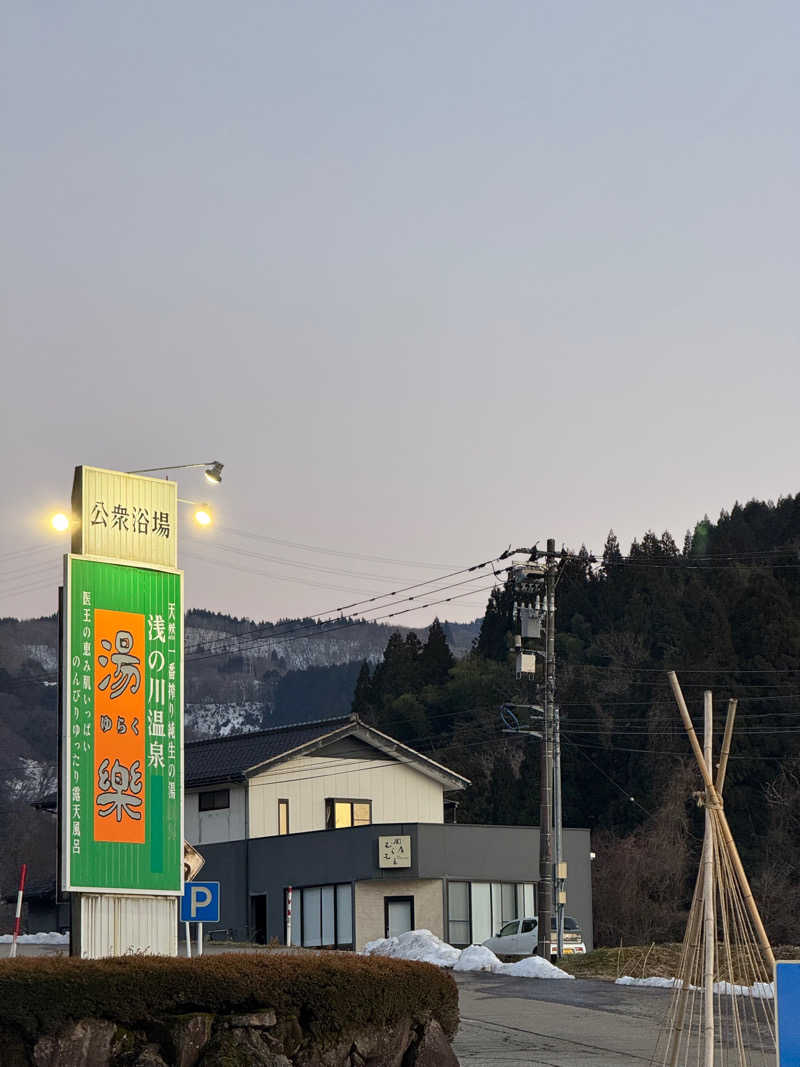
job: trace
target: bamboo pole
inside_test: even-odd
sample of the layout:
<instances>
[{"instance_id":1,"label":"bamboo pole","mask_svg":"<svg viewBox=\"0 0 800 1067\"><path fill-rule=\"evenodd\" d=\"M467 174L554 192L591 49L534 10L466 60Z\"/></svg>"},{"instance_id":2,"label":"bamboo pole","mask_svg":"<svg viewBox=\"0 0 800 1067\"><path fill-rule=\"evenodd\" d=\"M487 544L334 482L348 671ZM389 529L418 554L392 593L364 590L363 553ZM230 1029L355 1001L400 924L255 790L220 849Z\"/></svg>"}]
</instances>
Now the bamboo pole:
<instances>
[{"instance_id":1,"label":"bamboo pole","mask_svg":"<svg viewBox=\"0 0 800 1067\"><path fill-rule=\"evenodd\" d=\"M670 670L668 677L676 702L707 789L711 798L711 804L716 810L724 843L730 857L742 894L743 899L756 931L765 961L768 966L770 973L774 973L775 959L746 875L728 824L719 795L715 787L701 749L675 672Z\"/></svg>"},{"instance_id":2,"label":"bamboo pole","mask_svg":"<svg viewBox=\"0 0 800 1067\"><path fill-rule=\"evenodd\" d=\"M668 1067L676 1067L684 1021L690 983L689 975L685 972L672 1028L671 1046L672 1050ZM731 740L737 702L735 699L729 699L722 755L718 771L716 787L721 799L724 786L727 758L731 745ZM703 874L702 869L698 873L695 883L687 928L686 944L691 946L699 936L700 916L700 896Z\"/></svg>"},{"instance_id":3,"label":"bamboo pole","mask_svg":"<svg viewBox=\"0 0 800 1067\"><path fill-rule=\"evenodd\" d=\"M714 963L716 936L714 917L714 859L712 818L710 804L711 798L707 788L705 808L705 831L703 853L703 910L704 914L703 929L704 953L703 983L704 1023L704 1067L714 1067ZM704 758L707 766L711 767L713 760L713 695L707 689L704 693Z\"/></svg>"},{"instance_id":4,"label":"bamboo pole","mask_svg":"<svg viewBox=\"0 0 800 1067\"><path fill-rule=\"evenodd\" d=\"M730 698L728 704L726 722L719 764L717 770L716 788L721 797L723 790L727 766L728 758L730 752L734 723L738 702L736 698Z\"/></svg>"},{"instance_id":5,"label":"bamboo pole","mask_svg":"<svg viewBox=\"0 0 800 1067\"><path fill-rule=\"evenodd\" d=\"M687 1001L691 983L691 961L699 950L700 912L700 902L702 878L702 872L698 870L689 916L681 959L682 975L682 985L672 1023L672 1031L666 1053L671 1052L669 1059L669 1067L676 1067L677 1063L685 1018Z\"/></svg>"}]
</instances>

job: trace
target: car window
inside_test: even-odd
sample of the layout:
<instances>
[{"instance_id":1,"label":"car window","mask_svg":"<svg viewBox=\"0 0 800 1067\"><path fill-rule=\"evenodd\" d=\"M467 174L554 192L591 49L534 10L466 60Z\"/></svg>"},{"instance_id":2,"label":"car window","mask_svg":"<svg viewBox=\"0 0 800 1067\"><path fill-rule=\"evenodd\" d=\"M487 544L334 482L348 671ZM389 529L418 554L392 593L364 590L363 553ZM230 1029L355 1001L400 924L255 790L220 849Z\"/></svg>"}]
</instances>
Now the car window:
<instances>
[{"instance_id":1,"label":"car window","mask_svg":"<svg viewBox=\"0 0 800 1067\"><path fill-rule=\"evenodd\" d=\"M518 924L518 920L513 920L503 925L499 932L499 936L509 936L517 933Z\"/></svg>"},{"instance_id":2,"label":"car window","mask_svg":"<svg viewBox=\"0 0 800 1067\"><path fill-rule=\"evenodd\" d=\"M534 930L537 924L535 919L526 919L522 921L521 933L528 933Z\"/></svg>"},{"instance_id":3,"label":"car window","mask_svg":"<svg viewBox=\"0 0 800 1067\"><path fill-rule=\"evenodd\" d=\"M563 922L563 930L573 932L580 931L580 927L578 923L574 918L565 915ZM552 916L551 925L553 930L556 930L557 926L557 918Z\"/></svg>"}]
</instances>

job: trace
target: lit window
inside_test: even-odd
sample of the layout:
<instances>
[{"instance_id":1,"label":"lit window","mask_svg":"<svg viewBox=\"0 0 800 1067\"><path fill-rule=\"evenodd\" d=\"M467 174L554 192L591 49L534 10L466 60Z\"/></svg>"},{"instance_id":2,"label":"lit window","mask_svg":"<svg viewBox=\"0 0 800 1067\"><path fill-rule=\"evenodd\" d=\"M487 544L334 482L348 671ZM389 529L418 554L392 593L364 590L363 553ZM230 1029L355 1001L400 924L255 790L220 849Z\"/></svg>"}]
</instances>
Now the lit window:
<instances>
[{"instance_id":1,"label":"lit window","mask_svg":"<svg viewBox=\"0 0 800 1067\"><path fill-rule=\"evenodd\" d=\"M289 832L289 803L288 799L278 799L278 835L287 835Z\"/></svg>"},{"instance_id":2,"label":"lit window","mask_svg":"<svg viewBox=\"0 0 800 1067\"><path fill-rule=\"evenodd\" d=\"M326 829L333 829L354 827L372 824L371 800L361 800L328 798L326 802Z\"/></svg>"}]
</instances>

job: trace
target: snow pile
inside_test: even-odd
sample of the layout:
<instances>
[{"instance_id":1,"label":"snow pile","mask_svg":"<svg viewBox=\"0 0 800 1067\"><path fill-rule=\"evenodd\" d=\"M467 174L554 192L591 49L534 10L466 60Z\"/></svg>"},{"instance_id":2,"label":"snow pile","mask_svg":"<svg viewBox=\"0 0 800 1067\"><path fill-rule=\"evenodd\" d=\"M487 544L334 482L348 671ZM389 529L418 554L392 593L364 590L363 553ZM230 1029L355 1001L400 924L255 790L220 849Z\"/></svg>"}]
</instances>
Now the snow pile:
<instances>
[{"instance_id":1,"label":"snow pile","mask_svg":"<svg viewBox=\"0 0 800 1067\"><path fill-rule=\"evenodd\" d=\"M69 941L69 934L63 934L56 932L48 932L46 933L24 934L19 935L17 939L17 944L60 945L68 945ZM0 935L0 943L5 944L10 944L14 938L12 934Z\"/></svg>"},{"instance_id":2,"label":"snow pile","mask_svg":"<svg viewBox=\"0 0 800 1067\"><path fill-rule=\"evenodd\" d=\"M681 980L676 978L653 977L643 978L634 978L630 976L623 976L615 980L615 984L645 987L674 988L682 985Z\"/></svg>"},{"instance_id":3,"label":"snow pile","mask_svg":"<svg viewBox=\"0 0 800 1067\"><path fill-rule=\"evenodd\" d=\"M472 945L462 950L453 967L453 971L480 971L499 972L505 966L490 949L482 945Z\"/></svg>"},{"instance_id":4,"label":"snow pile","mask_svg":"<svg viewBox=\"0 0 800 1067\"><path fill-rule=\"evenodd\" d=\"M363 951L365 955L378 955L430 963L462 972L476 972L485 971L519 977L546 978L574 978L563 970L538 957L529 957L512 964L502 963L492 951L483 945L472 945L460 951L427 930L421 929L404 933L398 936L368 942Z\"/></svg>"},{"instance_id":5,"label":"snow pile","mask_svg":"<svg viewBox=\"0 0 800 1067\"><path fill-rule=\"evenodd\" d=\"M755 998L770 999L774 997L774 987L773 983L758 982L751 986L733 985L727 982L714 983L714 993L718 993L724 995L741 995Z\"/></svg>"},{"instance_id":6,"label":"snow pile","mask_svg":"<svg viewBox=\"0 0 800 1067\"><path fill-rule=\"evenodd\" d=\"M461 953L425 928L406 932L396 937L376 940L365 944L364 955L378 955L401 959L427 962L443 967L453 967Z\"/></svg>"},{"instance_id":7,"label":"snow pile","mask_svg":"<svg viewBox=\"0 0 800 1067\"><path fill-rule=\"evenodd\" d=\"M728 982L716 982L713 987L714 994L748 996L754 998L767 999L774 997L774 987L772 983L758 982L751 986L733 985ZM617 979L615 984L645 987L674 988L682 986L682 980L677 978L652 977L639 979L628 976L624 976ZM688 988L696 992L700 987L693 985Z\"/></svg>"},{"instance_id":8,"label":"snow pile","mask_svg":"<svg viewBox=\"0 0 800 1067\"><path fill-rule=\"evenodd\" d=\"M542 978L551 979L574 979L574 977L546 960L538 956L530 956L513 963L502 964L502 973L518 977Z\"/></svg>"}]
</instances>

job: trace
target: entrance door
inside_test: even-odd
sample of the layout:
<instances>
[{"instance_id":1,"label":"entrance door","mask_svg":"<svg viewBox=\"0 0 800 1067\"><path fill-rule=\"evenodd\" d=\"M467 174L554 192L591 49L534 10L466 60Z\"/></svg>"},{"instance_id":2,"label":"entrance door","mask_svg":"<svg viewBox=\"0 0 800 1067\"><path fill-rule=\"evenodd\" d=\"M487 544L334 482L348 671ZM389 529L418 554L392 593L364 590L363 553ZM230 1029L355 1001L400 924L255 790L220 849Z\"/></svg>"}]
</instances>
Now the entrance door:
<instances>
[{"instance_id":1,"label":"entrance door","mask_svg":"<svg viewBox=\"0 0 800 1067\"><path fill-rule=\"evenodd\" d=\"M395 937L400 934L414 929L414 899L412 895L402 897L385 897L385 937Z\"/></svg>"},{"instance_id":2,"label":"entrance door","mask_svg":"<svg viewBox=\"0 0 800 1067\"><path fill-rule=\"evenodd\" d=\"M250 898L250 934L251 940L257 944L265 944L267 939L267 898L266 894L253 894Z\"/></svg>"}]
</instances>

